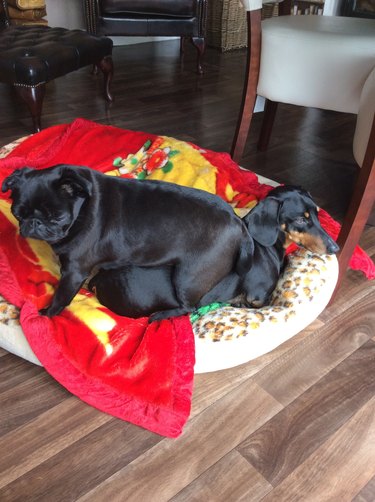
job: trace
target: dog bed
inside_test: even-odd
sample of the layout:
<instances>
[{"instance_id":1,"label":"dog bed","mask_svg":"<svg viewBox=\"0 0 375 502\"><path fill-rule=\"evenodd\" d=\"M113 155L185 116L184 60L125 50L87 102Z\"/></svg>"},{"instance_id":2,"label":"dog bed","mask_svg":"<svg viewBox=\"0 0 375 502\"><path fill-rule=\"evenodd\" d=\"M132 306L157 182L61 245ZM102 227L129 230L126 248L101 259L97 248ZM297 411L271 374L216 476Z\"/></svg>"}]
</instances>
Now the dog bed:
<instances>
[{"instance_id":1,"label":"dog bed","mask_svg":"<svg viewBox=\"0 0 375 502\"><path fill-rule=\"evenodd\" d=\"M70 391L97 408L166 436L175 437L179 435L190 413L193 373L213 371L241 364L274 348L304 328L319 315L328 302L337 280L337 259L333 256L317 256L300 249L289 252L287 264L274 292L271 306L258 309L241 309L223 305L213 305L200 309L189 316L148 324L147 319L130 319L117 316L98 304L94 296L83 288L63 314L51 319L40 316L38 310L48 304L58 279L58 266L48 245L39 241L26 241L19 236L17 224L10 213L10 202L4 193L0 200L0 295L0 346L34 363L43 365L50 374ZM60 163L87 165L109 175L161 179L199 188L218 194L230 203L239 214L243 214L267 194L272 186L260 182L255 174L241 169L227 155L204 150L194 145L173 139L139 132L127 131L78 119L71 124L53 127L4 148L1 153L0 168L0 182L15 169L27 165L39 169ZM361 270L370 278L375 276L375 266L363 251L357 249L350 265ZM322 225L334 238L340 227L322 210L319 214Z\"/></svg>"},{"instance_id":2,"label":"dog bed","mask_svg":"<svg viewBox=\"0 0 375 502\"><path fill-rule=\"evenodd\" d=\"M190 316L195 342L195 373L203 373L225 369L247 362L270 351L299 332L307 326L323 311L331 296L337 280L338 266L336 256L319 256L300 249L289 255L287 265L272 295L271 305L256 309L237 308L227 305L216 305L200 309ZM18 309L0 296L0 347L35 364L41 364L31 348L20 326Z\"/></svg>"}]
</instances>

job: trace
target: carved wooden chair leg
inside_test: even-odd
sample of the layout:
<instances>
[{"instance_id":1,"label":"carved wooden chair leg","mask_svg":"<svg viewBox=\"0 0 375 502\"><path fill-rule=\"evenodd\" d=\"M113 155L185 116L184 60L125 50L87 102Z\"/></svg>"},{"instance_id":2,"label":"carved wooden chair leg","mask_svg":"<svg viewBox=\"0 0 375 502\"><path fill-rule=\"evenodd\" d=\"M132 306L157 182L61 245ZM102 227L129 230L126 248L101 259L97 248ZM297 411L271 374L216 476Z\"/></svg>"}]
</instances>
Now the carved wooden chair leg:
<instances>
[{"instance_id":1,"label":"carved wooden chair leg","mask_svg":"<svg viewBox=\"0 0 375 502\"><path fill-rule=\"evenodd\" d=\"M182 36L180 38L180 55L183 55L185 51L185 45L186 37Z\"/></svg>"},{"instance_id":2,"label":"carved wooden chair leg","mask_svg":"<svg viewBox=\"0 0 375 502\"><path fill-rule=\"evenodd\" d=\"M191 41L194 46L197 50L198 53L197 58L197 72L199 75L203 75L202 58L204 54L206 45L205 43L205 39L202 37L191 37Z\"/></svg>"},{"instance_id":3,"label":"carved wooden chair leg","mask_svg":"<svg viewBox=\"0 0 375 502\"><path fill-rule=\"evenodd\" d=\"M41 131L41 117L43 101L45 94L46 87L45 83L35 86L25 86L17 85L15 86L16 90L19 95L27 105L30 111L32 117L33 123L34 132L38 132Z\"/></svg>"},{"instance_id":4,"label":"carved wooden chair leg","mask_svg":"<svg viewBox=\"0 0 375 502\"><path fill-rule=\"evenodd\" d=\"M336 294L355 248L358 243L363 230L373 207L375 198L375 118L374 118L368 144L365 155L364 160L357 179L350 204L339 235L337 241L340 248L339 259L339 277L334 295Z\"/></svg>"},{"instance_id":5,"label":"carved wooden chair leg","mask_svg":"<svg viewBox=\"0 0 375 502\"><path fill-rule=\"evenodd\" d=\"M260 134L257 147L259 151L264 151L268 148L269 142L271 135L276 113L278 105L278 102L276 102L266 99L265 106L264 115Z\"/></svg>"},{"instance_id":6,"label":"carved wooden chair leg","mask_svg":"<svg viewBox=\"0 0 375 502\"><path fill-rule=\"evenodd\" d=\"M111 56L106 56L96 65L100 68L104 75L105 96L107 100L107 101L112 102L113 100L113 95L111 94L110 87L113 77L113 60Z\"/></svg>"},{"instance_id":7,"label":"carved wooden chair leg","mask_svg":"<svg viewBox=\"0 0 375 502\"><path fill-rule=\"evenodd\" d=\"M231 155L234 161L239 163L242 157L250 126L253 114L257 93L257 88L259 75L260 61L261 33L260 28L261 11L260 9L251 15L247 11L248 33L247 65L246 67L245 80L239 117L231 149Z\"/></svg>"}]
</instances>

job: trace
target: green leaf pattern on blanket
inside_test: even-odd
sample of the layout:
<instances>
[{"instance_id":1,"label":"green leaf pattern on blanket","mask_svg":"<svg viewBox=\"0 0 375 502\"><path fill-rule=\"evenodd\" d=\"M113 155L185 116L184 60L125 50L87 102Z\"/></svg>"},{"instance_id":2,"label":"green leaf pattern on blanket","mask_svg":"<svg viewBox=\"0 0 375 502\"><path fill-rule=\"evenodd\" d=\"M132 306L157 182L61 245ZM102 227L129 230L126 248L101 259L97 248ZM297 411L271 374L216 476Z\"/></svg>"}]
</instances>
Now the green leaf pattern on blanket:
<instances>
[{"instance_id":1,"label":"green leaf pattern on blanket","mask_svg":"<svg viewBox=\"0 0 375 502\"><path fill-rule=\"evenodd\" d=\"M160 147L164 141L164 137L159 137L152 142L149 140L145 143L139 151L134 154L130 154L126 158L116 157L113 162L113 166L118 168L120 174L129 174L133 177L139 179L144 179L156 169L161 169L164 173L168 173L173 169L174 165L171 159L179 153L179 150L173 150L169 147Z\"/></svg>"}]
</instances>

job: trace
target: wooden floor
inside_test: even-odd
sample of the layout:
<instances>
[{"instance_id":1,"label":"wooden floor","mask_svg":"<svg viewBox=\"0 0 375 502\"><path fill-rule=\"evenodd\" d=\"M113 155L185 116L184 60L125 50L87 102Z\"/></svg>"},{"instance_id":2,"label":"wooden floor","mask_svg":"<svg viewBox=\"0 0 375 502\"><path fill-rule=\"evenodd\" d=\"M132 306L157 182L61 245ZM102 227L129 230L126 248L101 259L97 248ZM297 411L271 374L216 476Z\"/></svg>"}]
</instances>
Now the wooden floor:
<instances>
[{"instance_id":1,"label":"wooden floor","mask_svg":"<svg viewBox=\"0 0 375 502\"><path fill-rule=\"evenodd\" d=\"M0 350L0 501L38 502L83 501L158 502L312 501L375 501L375 283L365 280L361 273L349 271L335 302L308 328L272 352L239 367L196 377L191 417L181 437L174 440L165 438L97 411L68 393L42 369ZM188 48L183 64L179 61L177 41L115 48L114 55L116 73L113 85L116 102L107 108L100 94L102 81L84 69L49 84L43 114L43 127L70 121L79 116L106 124L174 136L219 151L229 151L240 100L245 51L222 54L212 49L208 51L203 78L194 74L194 48ZM324 111L301 109L283 106L278 116L271 147L266 153L256 153L255 144L261 116L256 117L243 165L278 181L299 184L310 190L317 202L339 220L343 215L356 171L351 149L355 120L353 116ZM22 104L7 86L0 86L0 145L30 132L30 118ZM375 257L375 228L370 227L363 234L362 245L371 256Z\"/></svg>"}]
</instances>

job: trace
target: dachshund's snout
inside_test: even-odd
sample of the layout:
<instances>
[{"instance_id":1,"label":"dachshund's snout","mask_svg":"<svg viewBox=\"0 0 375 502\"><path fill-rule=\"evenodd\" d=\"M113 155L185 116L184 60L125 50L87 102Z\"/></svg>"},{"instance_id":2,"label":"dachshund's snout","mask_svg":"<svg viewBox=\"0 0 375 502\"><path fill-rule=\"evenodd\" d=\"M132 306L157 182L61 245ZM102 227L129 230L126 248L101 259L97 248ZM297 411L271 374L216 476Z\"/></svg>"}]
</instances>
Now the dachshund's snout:
<instances>
[{"instance_id":1,"label":"dachshund's snout","mask_svg":"<svg viewBox=\"0 0 375 502\"><path fill-rule=\"evenodd\" d=\"M339 250L340 249L336 242L332 239L330 239L330 240L327 244L327 254L336 254Z\"/></svg>"}]
</instances>

